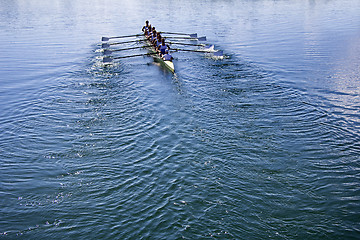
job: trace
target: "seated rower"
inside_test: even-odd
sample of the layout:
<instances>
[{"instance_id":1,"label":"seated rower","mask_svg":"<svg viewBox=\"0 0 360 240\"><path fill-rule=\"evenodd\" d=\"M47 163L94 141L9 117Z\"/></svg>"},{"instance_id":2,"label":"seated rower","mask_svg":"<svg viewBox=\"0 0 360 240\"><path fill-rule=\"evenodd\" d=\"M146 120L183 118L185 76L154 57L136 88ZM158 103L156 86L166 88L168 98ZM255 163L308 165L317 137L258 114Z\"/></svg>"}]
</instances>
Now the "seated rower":
<instances>
[{"instance_id":1,"label":"seated rower","mask_svg":"<svg viewBox=\"0 0 360 240\"><path fill-rule=\"evenodd\" d=\"M170 55L169 50L165 50L165 55L162 56L162 59L165 61L172 61L173 59L174 58Z\"/></svg>"},{"instance_id":2,"label":"seated rower","mask_svg":"<svg viewBox=\"0 0 360 240\"><path fill-rule=\"evenodd\" d=\"M161 56L164 55L165 55L166 50L169 50L170 48L169 46L165 44L165 39L163 38L161 43L162 44L158 46L157 50L160 51Z\"/></svg>"},{"instance_id":3,"label":"seated rower","mask_svg":"<svg viewBox=\"0 0 360 240\"><path fill-rule=\"evenodd\" d=\"M152 36L152 32L148 31L146 35L144 36L150 41Z\"/></svg>"},{"instance_id":4,"label":"seated rower","mask_svg":"<svg viewBox=\"0 0 360 240\"><path fill-rule=\"evenodd\" d=\"M155 31L156 33L156 30L154 26L153 28L152 26L151 31Z\"/></svg>"},{"instance_id":5,"label":"seated rower","mask_svg":"<svg viewBox=\"0 0 360 240\"><path fill-rule=\"evenodd\" d=\"M157 41L156 44L156 48L158 48L162 43L162 38L163 37L159 36Z\"/></svg>"},{"instance_id":6,"label":"seated rower","mask_svg":"<svg viewBox=\"0 0 360 240\"><path fill-rule=\"evenodd\" d=\"M150 40L152 42L156 39L157 35L155 30L153 30L152 33Z\"/></svg>"},{"instance_id":7,"label":"seated rower","mask_svg":"<svg viewBox=\"0 0 360 240\"><path fill-rule=\"evenodd\" d=\"M145 30L149 30L149 21L147 20L146 19L145 26L143 26L142 31L145 32Z\"/></svg>"},{"instance_id":8,"label":"seated rower","mask_svg":"<svg viewBox=\"0 0 360 240\"><path fill-rule=\"evenodd\" d=\"M157 50L160 45L161 45L162 39L160 34L158 34L156 39L152 42L154 47L155 47Z\"/></svg>"}]
</instances>

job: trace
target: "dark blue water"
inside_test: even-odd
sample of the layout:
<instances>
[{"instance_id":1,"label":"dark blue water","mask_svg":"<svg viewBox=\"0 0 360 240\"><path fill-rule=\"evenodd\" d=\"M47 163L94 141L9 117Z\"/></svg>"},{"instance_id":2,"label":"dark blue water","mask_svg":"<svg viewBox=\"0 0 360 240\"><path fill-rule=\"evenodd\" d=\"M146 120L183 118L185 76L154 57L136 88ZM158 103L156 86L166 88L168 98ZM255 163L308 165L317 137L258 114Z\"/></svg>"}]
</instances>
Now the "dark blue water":
<instances>
[{"instance_id":1,"label":"dark blue water","mask_svg":"<svg viewBox=\"0 0 360 240\"><path fill-rule=\"evenodd\" d=\"M360 235L360 113L360 4L359 0L231 1L82 1L26 1L0 0L0 238L5 239L303 239L357 239ZM137 34L147 18L158 30L194 33L208 38L207 42L224 51L227 57L221 61L209 58L200 53L174 52L175 75L158 66L150 57L122 59L107 67L101 64L100 37ZM146 53L146 50L136 49L113 56ZM140 46L135 42L126 46Z\"/></svg>"}]
</instances>

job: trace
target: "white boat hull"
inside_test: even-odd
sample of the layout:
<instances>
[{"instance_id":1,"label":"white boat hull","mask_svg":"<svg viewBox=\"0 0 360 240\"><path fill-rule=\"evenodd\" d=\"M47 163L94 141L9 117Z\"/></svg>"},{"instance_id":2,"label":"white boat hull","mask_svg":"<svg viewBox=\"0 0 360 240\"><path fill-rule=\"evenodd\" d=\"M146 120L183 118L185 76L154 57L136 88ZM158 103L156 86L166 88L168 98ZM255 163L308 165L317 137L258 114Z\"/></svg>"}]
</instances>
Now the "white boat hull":
<instances>
[{"instance_id":1,"label":"white boat hull","mask_svg":"<svg viewBox=\"0 0 360 240\"><path fill-rule=\"evenodd\" d=\"M173 73L175 73L175 69L174 64L172 61L167 61L163 60L160 56L156 54L157 55L153 55L153 58L166 68ZM149 41L146 41L147 45L148 45L148 49L152 52L156 52L155 48L152 45Z\"/></svg>"}]
</instances>

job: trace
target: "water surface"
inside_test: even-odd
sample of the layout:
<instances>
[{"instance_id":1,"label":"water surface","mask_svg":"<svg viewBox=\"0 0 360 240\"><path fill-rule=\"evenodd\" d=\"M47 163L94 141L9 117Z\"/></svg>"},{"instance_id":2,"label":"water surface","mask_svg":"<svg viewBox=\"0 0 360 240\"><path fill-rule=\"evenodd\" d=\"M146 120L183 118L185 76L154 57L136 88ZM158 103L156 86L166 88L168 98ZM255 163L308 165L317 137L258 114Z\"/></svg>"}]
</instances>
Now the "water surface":
<instances>
[{"instance_id":1,"label":"water surface","mask_svg":"<svg viewBox=\"0 0 360 240\"><path fill-rule=\"evenodd\" d=\"M268 0L250 1L110 1L20 1L0 0L0 141L0 238L9 239L69 238L80 239L357 239L360 231L359 218L360 88L360 2L354 0L334 1L272 1ZM224 51L227 57L223 60L215 60L198 53L180 52L174 54L177 73L173 75L155 64L150 57L122 59L105 68L101 63L99 47L101 37L137 34L147 18L158 30L194 33L208 38L207 42ZM125 54L145 54L147 50L132 50ZM145 11L144 5L153 11Z\"/></svg>"}]
</instances>

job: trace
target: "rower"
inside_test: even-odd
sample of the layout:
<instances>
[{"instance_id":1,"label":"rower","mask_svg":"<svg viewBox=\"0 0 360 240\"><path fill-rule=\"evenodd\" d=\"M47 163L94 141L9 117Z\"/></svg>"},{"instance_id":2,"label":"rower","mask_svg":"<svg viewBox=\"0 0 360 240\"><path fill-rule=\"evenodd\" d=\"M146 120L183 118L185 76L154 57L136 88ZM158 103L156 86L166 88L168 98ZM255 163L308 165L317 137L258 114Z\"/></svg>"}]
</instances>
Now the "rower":
<instances>
[{"instance_id":1,"label":"rower","mask_svg":"<svg viewBox=\"0 0 360 240\"><path fill-rule=\"evenodd\" d=\"M155 40L157 36L156 31L157 30L153 30L152 33L150 41L153 42L154 40L154 38Z\"/></svg>"},{"instance_id":2,"label":"rower","mask_svg":"<svg viewBox=\"0 0 360 240\"><path fill-rule=\"evenodd\" d=\"M148 34L149 36L152 32L151 27L151 23L148 28Z\"/></svg>"},{"instance_id":3,"label":"rower","mask_svg":"<svg viewBox=\"0 0 360 240\"><path fill-rule=\"evenodd\" d=\"M151 36L152 33L148 31L146 33L145 31L145 36L147 40L150 40Z\"/></svg>"},{"instance_id":4,"label":"rower","mask_svg":"<svg viewBox=\"0 0 360 240\"><path fill-rule=\"evenodd\" d=\"M169 46L165 44L165 39L162 39L162 42L160 46L158 46L158 50L160 51L161 55L164 55L167 49L168 51L170 48Z\"/></svg>"},{"instance_id":5,"label":"rower","mask_svg":"<svg viewBox=\"0 0 360 240\"><path fill-rule=\"evenodd\" d=\"M152 31L150 31L151 27L149 27L149 28L146 35L145 35L148 40L151 40L152 35ZM151 25L150 24L150 26L151 26Z\"/></svg>"},{"instance_id":6,"label":"rower","mask_svg":"<svg viewBox=\"0 0 360 240\"><path fill-rule=\"evenodd\" d=\"M160 32L158 32L157 35L158 40L160 40L160 41L158 45L162 44L161 43L161 41L162 37Z\"/></svg>"},{"instance_id":7,"label":"rower","mask_svg":"<svg viewBox=\"0 0 360 240\"><path fill-rule=\"evenodd\" d=\"M156 48L158 48L162 43L162 38L159 34L158 37L158 38L156 42Z\"/></svg>"},{"instance_id":8,"label":"rower","mask_svg":"<svg viewBox=\"0 0 360 240\"><path fill-rule=\"evenodd\" d=\"M146 29L147 31L149 28L149 21L147 20L146 19L145 26L143 26L142 30L144 33Z\"/></svg>"},{"instance_id":9,"label":"rower","mask_svg":"<svg viewBox=\"0 0 360 240\"><path fill-rule=\"evenodd\" d=\"M160 34L158 32L157 38L152 42L154 46L156 49L161 45L162 39Z\"/></svg>"},{"instance_id":10,"label":"rower","mask_svg":"<svg viewBox=\"0 0 360 240\"><path fill-rule=\"evenodd\" d=\"M162 59L165 61L172 61L173 59L173 57L169 54L169 50L165 50L165 55L163 55Z\"/></svg>"}]
</instances>

